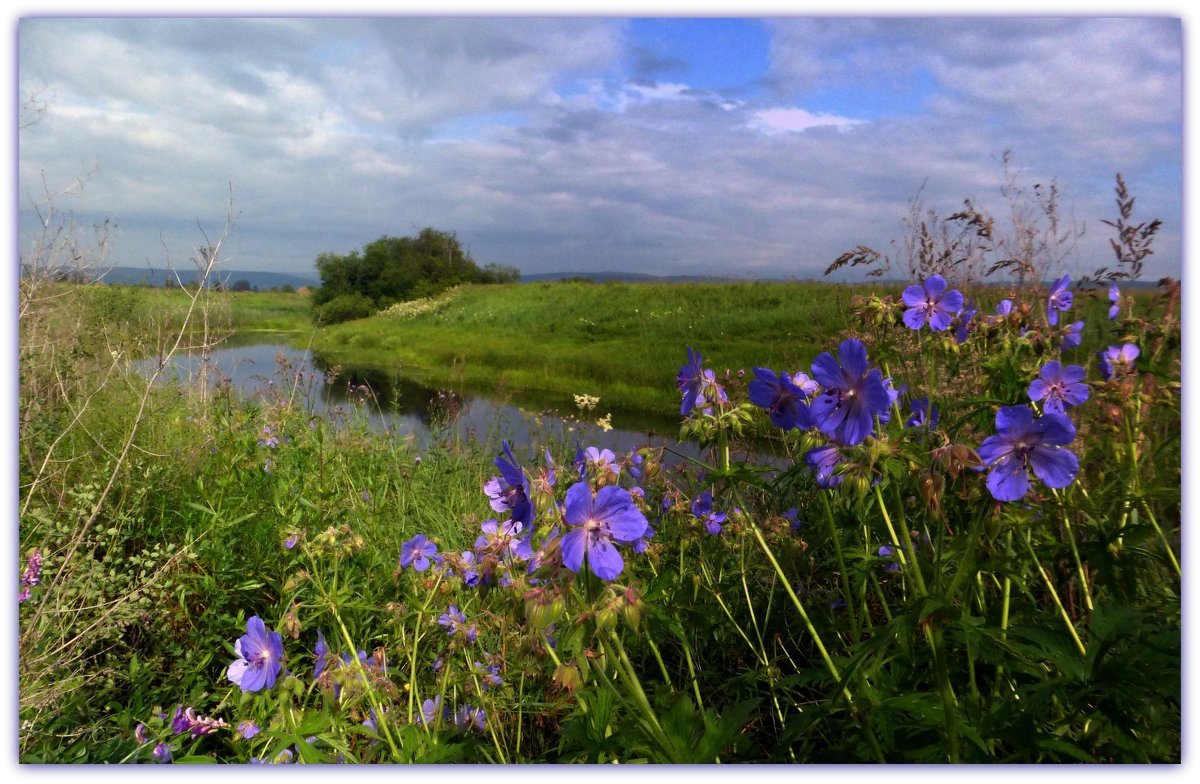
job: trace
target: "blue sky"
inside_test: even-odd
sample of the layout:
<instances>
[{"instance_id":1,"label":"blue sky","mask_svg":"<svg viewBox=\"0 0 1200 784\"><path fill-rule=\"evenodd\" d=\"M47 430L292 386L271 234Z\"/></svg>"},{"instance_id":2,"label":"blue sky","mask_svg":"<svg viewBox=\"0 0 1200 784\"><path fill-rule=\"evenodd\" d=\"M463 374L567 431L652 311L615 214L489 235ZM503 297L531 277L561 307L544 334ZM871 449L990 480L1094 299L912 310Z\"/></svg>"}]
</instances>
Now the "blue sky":
<instances>
[{"instance_id":1,"label":"blue sky","mask_svg":"<svg viewBox=\"0 0 1200 784\"><path fill-rule=\"evenodd\" d=\"M1004 218L1002 154L1010 149L1018 185L1056 181L1083 236L1058 266L1077 275L1112 262L1102 218L1111 218L1114 174L1121 171L1137 198L1137 218L1165 220L1145 278L1179 274L1182 245L1182 27L1178 18L858 17L675 18L572 17L185 19L25 17L18 27L18 97L42 108L23 111L18 162L22 254L35 237L32 206L86 174L83 190L59 200L86 226L108 217L118 225L108 261L138 267L185 263L195 246L221 233L231 188L237 218L225 247L227 267L312 274L317 253L347 253L384 234L408 235L427 225L457 233L479 263L510 264L527 273L600 270L790 278L815 278L843 251L862 243L892 253L911 199L919 190L925 207L949 215L968 197Z\"/></svg>"}]
</instances>

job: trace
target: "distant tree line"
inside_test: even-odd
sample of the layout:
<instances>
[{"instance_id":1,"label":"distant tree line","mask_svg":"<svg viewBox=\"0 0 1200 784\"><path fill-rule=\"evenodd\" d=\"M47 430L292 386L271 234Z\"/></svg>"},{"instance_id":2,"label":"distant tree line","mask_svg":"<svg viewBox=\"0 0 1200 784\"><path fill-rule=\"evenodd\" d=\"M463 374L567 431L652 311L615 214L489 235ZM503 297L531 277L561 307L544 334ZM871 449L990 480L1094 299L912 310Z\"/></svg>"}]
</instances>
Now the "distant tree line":
<instances>
[{"instance_id":1,"label":"distant tree line","mask_svg":"<svg viewBox=\"0 0 1200 784\"><path fill-rule=\"evenodd\" d=\"M415 237L384 236L347 255L324 253L317 257L316 266L322 284L313 291L312 300L316 316L326 324L364 317L398 302L434 296L456 285L472 283L484 284L517 282L521 275L517 268L505 265L489 264L479 267L454 234L426 227Z\"/></svg>"}]
</instances>

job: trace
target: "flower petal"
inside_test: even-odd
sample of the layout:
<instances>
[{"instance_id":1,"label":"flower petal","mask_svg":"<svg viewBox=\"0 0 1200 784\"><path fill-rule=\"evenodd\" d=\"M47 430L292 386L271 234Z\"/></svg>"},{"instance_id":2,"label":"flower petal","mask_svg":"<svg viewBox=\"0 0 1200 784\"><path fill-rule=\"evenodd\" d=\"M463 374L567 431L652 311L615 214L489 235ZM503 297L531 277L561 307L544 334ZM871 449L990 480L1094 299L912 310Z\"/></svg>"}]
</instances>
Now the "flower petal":
<instances>
[{"instance_id":1,"label":"flower petal","mask_svg":"<svg viewBox=\"0 0 1200 784\"><path fill-rule=\"evenodd\" d=\"M814 359L811 366L812 370L812 378L827 390L841 389L845 382L841 369L836 360L827 352L823 352Z\"/></svg>"},{"instance_id":2,"label":"flower petal","mask_svg":"<svg viewBox=\"0 0 1200 784\"><path fill-rule=\"evenodd\" d=\"M916 285L907 287L901 294L903 303L910 308L918 308L926 304L927 298L926 290L922 286Z\"/></svg>"},{"instance_id":3,"label":"flower petal","mask_svg":"<svg viewBox=\"0 0 1200 784\"><path fill-rule=\"evenodd\" d=\"M1029 456L1029 463L1035 475L1049 487L1056 489L1064 488L1072 483L1078 470L1078 459L1070 450L1057 446L1039 445L1032 450Z\"/></svg>"},{"instance_id":4,"label":"flower petal","mask_svg":"<svg viewBox=\"0 0 1200 784\"><path fill-rule=\"evenodd\" d=\"M1014 456L1010 455L996 462L989 472L986 482L988 489L996 500L1003 501L1015 501L1024 497L1029 487L1029 479L1023 462Z\"/></svg>"},{"instance_id":5,"label":"flower petal","mask_svg":"<svg viewBox=\"0 0 1200 784\"><path fill-rule=\"evenodd\" d=\"M588 549L588 564L590 569L596 576L605 581L611 581L617 577L623 569L623 560L620 554L612 543L603 539L594 542Z\"/></svg>"},{"instance_id":6,"label":"flower petal","mask_svg":"<svg viewBox=\"0 0 1200 784\"><path fill-rule=\"evenodd\" d=\"M582 528L574 528L563 536L561 543L561 550L563 565L574 572L579 572L582 566L584 556L586 533Z\"/></svg>"},{"instance_id":7,"label":"flower petal","mask_svg":"<svg viewBox=\"0 0 1200 784\"><path fill-rule=\"evenodd\" d=\"M935 300L939 298L945 290L947 286L947 282L944 277L936 274L929 277L924 284L924 288L930 298Z\"/></svg>"},{"instance_id":8,"label":"flower petal","mask_svg":"<svg viewBox=\"0 0 1200 784\"><path fill-rule=\"evenodd\" d=\"M841 342L839 346L839 358L846 374L852 379L856 380L861 378L868 370L868 361L865 346L857 339L851 338Z\"/></svg>"},{"instance_id":9,"label":"flower petal","mask_svg":"<svg viewBox=\"0 0 1200 784\"><path fill-rule=\"evenodd\" d=\"M995 421L997 430L1017 434L1021 434L1027 432L1032 428L1033 418L1032 410L1026 405L1004 406L997 410Z\"/></svg>"},{"instance_id":10,"label":"flower petal","mask_svg":"<svg viewBox=\"0 0 1200 784\"><path fill-rule=\"evenodd\" d=\"M568 488L565 499L565 506L564 517L567 522L574 526L582 525L593 514L593 501L591 489L585 482L578 482Z\"/></svg>"}]
</instances>

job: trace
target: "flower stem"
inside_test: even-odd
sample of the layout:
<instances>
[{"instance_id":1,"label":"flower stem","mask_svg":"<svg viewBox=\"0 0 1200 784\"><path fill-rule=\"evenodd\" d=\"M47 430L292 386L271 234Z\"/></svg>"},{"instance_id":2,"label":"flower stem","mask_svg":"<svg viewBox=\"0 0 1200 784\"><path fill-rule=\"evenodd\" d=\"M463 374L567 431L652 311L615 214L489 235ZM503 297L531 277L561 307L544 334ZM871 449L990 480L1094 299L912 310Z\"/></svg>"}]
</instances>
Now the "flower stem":
<instances>
[{"instance_id":1,"label":"flower stem","mask_svg":"<svg viewBox=\"0 0 1200 784\"><path fill-rule=\"evenodd\" d=\"M1025 539L1026 546L1045 584L1050 592L1052 598L1076 646L1082 655L1086 657L1086 649L1076 630L1059 597L1048 574L1042 566L1032 546L1031 534L1027 529Z\"/></svg>"}]
</instances>

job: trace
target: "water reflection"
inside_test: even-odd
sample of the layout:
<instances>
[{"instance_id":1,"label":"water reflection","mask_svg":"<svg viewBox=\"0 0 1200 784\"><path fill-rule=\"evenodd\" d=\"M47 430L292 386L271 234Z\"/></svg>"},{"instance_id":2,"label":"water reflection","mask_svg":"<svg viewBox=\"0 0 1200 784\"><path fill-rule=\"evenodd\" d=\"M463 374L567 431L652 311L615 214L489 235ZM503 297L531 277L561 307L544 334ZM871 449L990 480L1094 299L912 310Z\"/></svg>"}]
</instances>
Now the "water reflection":
<instances>
[{"instance_id":1,"label":"water reflection","mask_svg":"<svg viewBox=\"0 0 1200 784\"><path fill-rule=\"evenodd\" d=\"M282 344L232 345L212 351L206 361L198 354L179 353L162 375L180 382L197 382L202 372L210 388L232 392L241 397L269 401L287 400L305 407L308 413L324 415L338 422L364 415L373 429L427 445L437 440L468 439L495 443L501 436L522 444L577 443L608 448L618 453L644 446L669 446L692 457L699 454L692 444L677 444L673 433L643 421L629 427L617 427L605 432L590 419L582 420L545 408L535 409L485 397L431 388L397 374L324 367L306 351ZM141 362L141 372L152 372L160 362L152 359ZM615 424L622 425L623 414L613 415Z\"/></svg>"}]
</instances>

